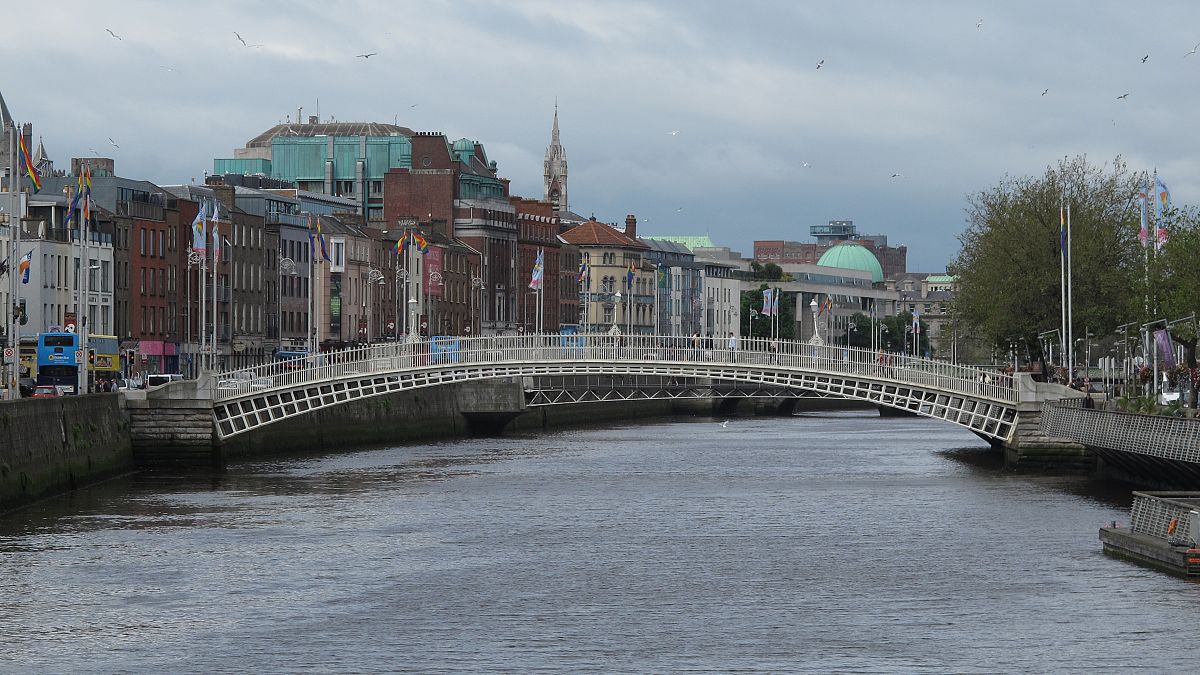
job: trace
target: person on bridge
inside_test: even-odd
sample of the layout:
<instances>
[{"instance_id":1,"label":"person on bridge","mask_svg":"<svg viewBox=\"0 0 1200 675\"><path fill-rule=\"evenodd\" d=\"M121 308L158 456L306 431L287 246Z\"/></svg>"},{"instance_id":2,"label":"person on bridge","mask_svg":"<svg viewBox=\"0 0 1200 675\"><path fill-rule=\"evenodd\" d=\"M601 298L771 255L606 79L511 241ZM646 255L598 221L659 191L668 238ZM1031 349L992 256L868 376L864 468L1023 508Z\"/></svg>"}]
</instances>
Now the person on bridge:
<instances>
[{"instance_id":1,"label":"person on bridge","mask_svg":"<svg viewBox=\"0 0 1200 675\"><path fill-rule=\"evenodd\" d=\"M732 332L729 333L727 346L730 360L736 360L736 355L738 348L738 337Z\"/></svg>"}]
</instances>

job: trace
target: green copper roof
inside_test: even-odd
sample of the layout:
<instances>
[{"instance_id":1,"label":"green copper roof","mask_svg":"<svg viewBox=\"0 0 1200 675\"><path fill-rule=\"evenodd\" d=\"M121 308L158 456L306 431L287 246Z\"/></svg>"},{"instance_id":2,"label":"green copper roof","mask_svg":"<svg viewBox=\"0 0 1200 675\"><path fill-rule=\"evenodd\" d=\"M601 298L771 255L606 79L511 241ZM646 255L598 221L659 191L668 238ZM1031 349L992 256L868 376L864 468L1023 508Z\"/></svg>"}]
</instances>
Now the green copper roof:
<instances>
[{"instance_id":1,"label":"green copper roof","mask_svg":"<svg viewBox=\"0 0 1200 675\"><path fill-rule=\"evenodd\" d=\"M872 252L860 244L845 242L832 247L824 253L816 265L869 272L873 282L882 282L885 278L880 264Z\"/></svg>"},{"instance_id":2,"label":"green copper roof","mask_svg":"<svg viewBox=\"0 0 1200 675\"><path fill-rule=\"evenodd\" d=\"M928 283L954 283L957 281L957 277L953 275L930 275L924 280Z\"/></svg>"},{"instance_id":3,"label":"green copper roof","mask_svg":"<svg viewBox=\"0 0 1200 675\"><path fill-rule=\"evenodd\" d=\"M697 248L714 248L715 245L708 235L691 236L685 235L660 235L658 236L647 236L641 237L642 239L671 242L683 245L693 250Z\"/></svg>"}]
</instances>

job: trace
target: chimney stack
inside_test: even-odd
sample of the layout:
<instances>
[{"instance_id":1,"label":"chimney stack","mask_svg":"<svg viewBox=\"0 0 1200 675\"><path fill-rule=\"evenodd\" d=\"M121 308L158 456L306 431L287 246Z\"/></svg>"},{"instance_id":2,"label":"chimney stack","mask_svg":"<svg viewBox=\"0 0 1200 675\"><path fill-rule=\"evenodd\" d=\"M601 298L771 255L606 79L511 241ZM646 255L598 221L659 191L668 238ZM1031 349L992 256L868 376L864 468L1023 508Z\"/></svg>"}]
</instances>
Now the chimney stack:
<instances>
[{"instance_id":1,"label":"chimney stack","mask_svg":"<svg viewBox=\"0 0 1200 675\"><path fill-rule=\"evenodd\" d=\"M318 119L316 115L310 115L308 119L308 123L311 124L316 124L318 123Z\"/></svg>"},{"instance_id":2,"label":"chimney stack","mask_svg":"<svg viewBox=\"0 0 1200 675\"><path fill-rule=\"evenodd\" d=\"M626 216L625 225L625 230L624 234L628 237L632 238L636 238L636 218L632 213Z\"/></svg>"}]
</instances>

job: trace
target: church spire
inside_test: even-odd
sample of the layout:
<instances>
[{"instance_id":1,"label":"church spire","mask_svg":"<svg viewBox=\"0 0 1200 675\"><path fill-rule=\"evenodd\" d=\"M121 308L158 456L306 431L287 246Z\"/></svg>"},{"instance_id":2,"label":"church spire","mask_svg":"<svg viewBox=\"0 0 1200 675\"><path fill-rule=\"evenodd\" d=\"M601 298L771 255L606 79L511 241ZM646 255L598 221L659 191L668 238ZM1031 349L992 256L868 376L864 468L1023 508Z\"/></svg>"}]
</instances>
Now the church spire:
<instances>
[{"instance_id":1,"label":"church spire","mask_svg":"<svg viewBox=\"0 0 1200 675\"><path fill-rule=\"evenodd\" d=\"M555 212L562 213L569 210L569 203L567 197L567 162L565 150L561 144L559 127L557 98L555 100L551 143L546 151L544 163L544 200L553 204Z\"/></svg>"}]
</instances>

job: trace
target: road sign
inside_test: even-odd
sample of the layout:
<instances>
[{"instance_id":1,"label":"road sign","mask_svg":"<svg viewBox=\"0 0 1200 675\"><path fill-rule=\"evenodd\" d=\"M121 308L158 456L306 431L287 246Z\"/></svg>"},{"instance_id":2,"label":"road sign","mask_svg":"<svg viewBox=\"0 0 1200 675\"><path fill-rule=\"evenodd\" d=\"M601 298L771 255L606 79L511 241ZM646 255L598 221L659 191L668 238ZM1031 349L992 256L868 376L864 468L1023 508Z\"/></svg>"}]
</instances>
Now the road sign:
<instances>
[{"instance_id":1,"label":"road sign","mask_svg":"<svg viewBox=\"0 0 1200 675\"><path fill-rule=\"evenodd\" d=\"M79 364L83 362L84 355L84 351L81 349L76 349L75 352L75 364Z\"/></svg>"},{"instance_id":2,"label":"road sign","mask_svg":"<svg viewBox=\"0 0 1200 675\"><path fill-rule=\"evenodd\" d=\"M5 347L3 350L3 358L5 363L11 363L15 355L15 351L13 347Z\"/></svg>"}]
</instances>

